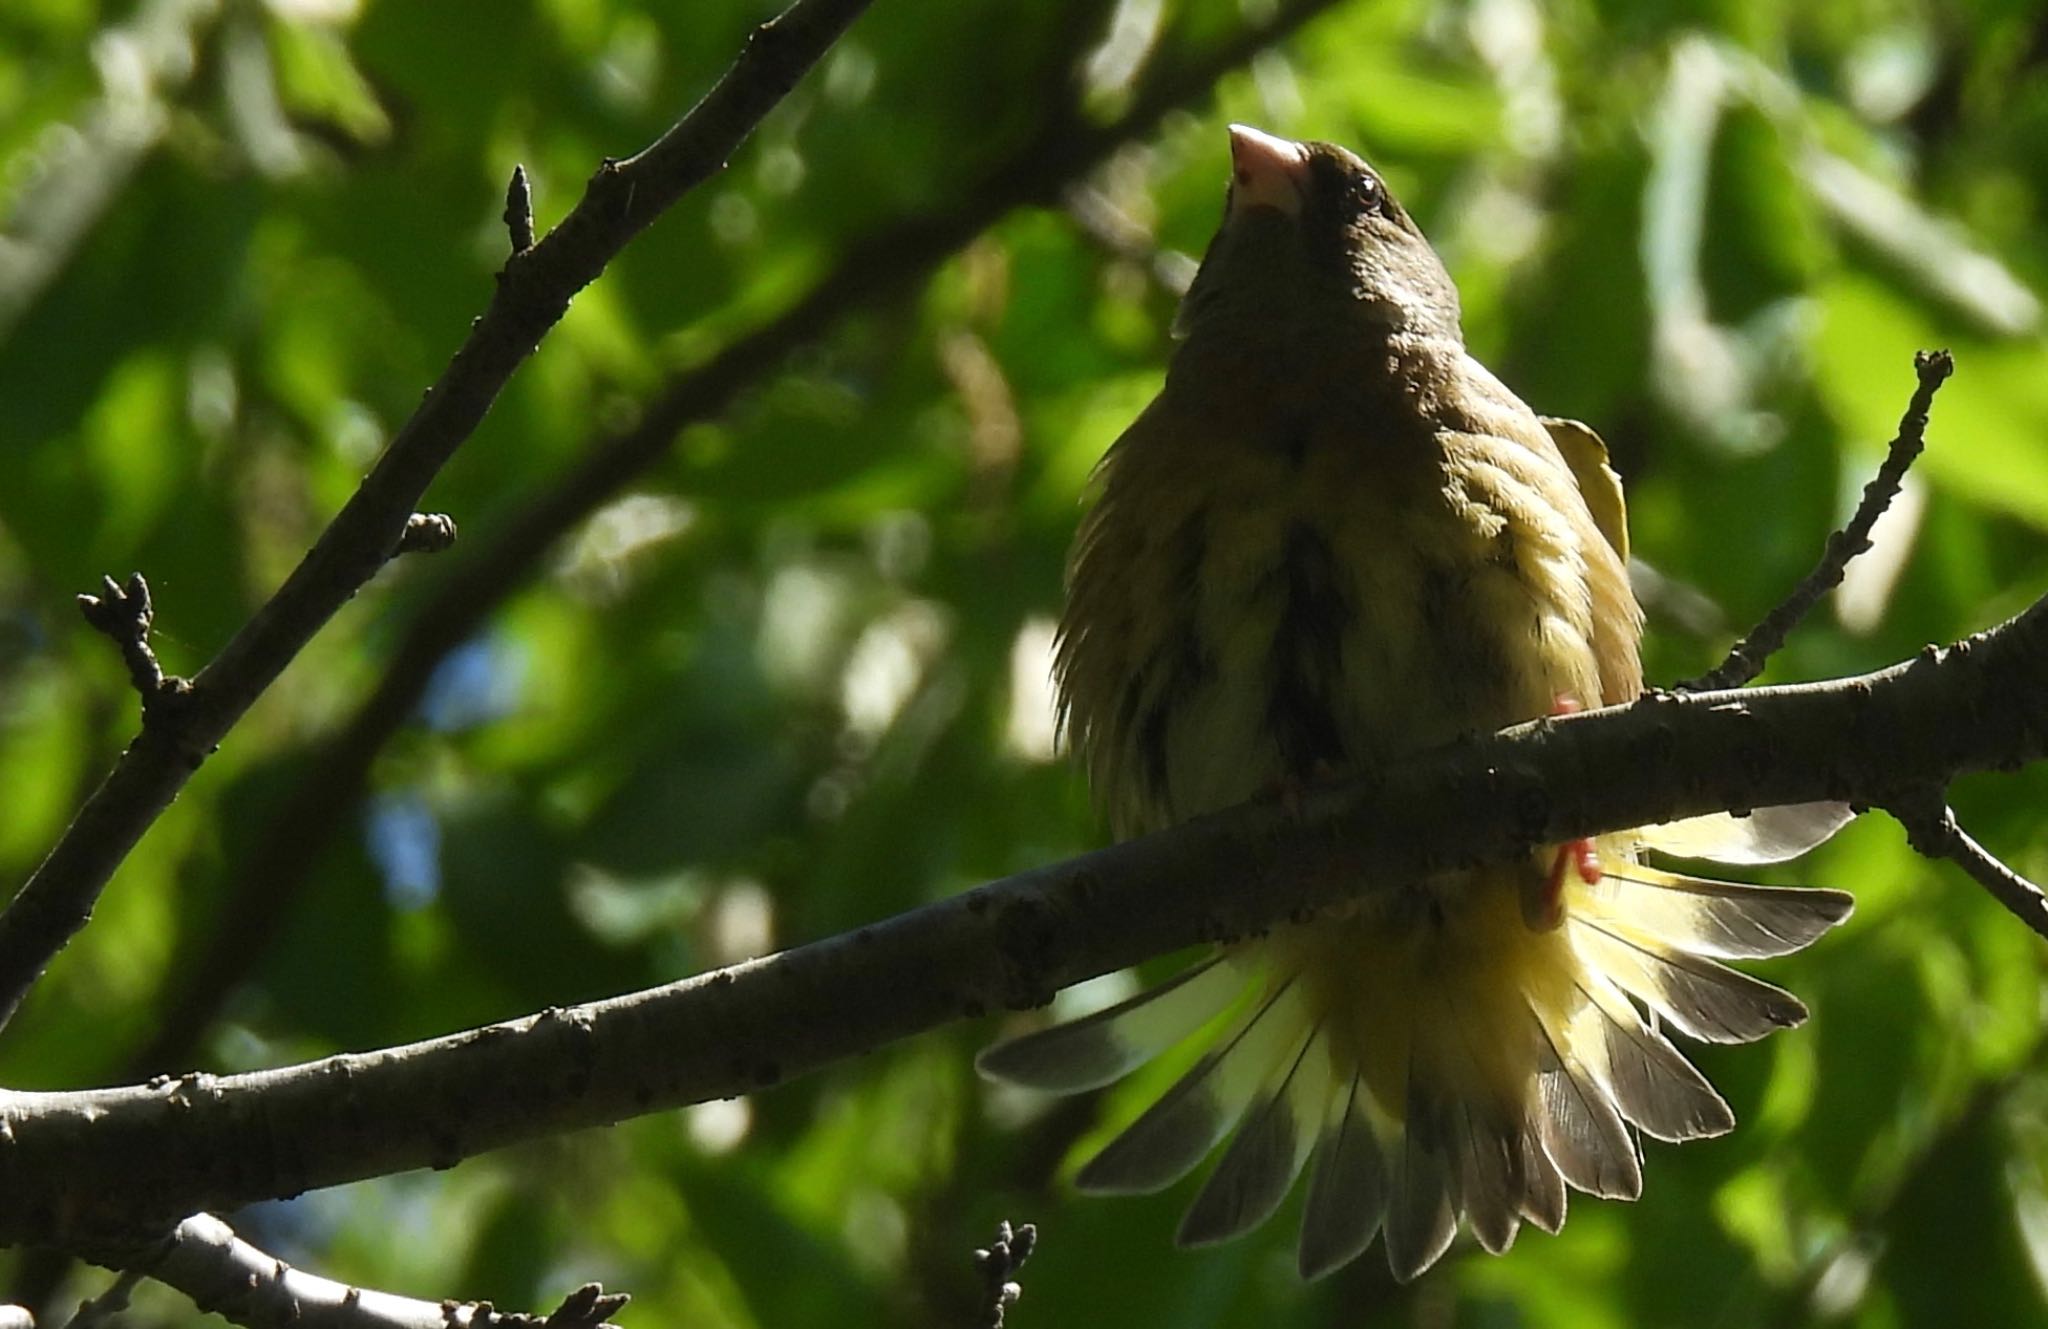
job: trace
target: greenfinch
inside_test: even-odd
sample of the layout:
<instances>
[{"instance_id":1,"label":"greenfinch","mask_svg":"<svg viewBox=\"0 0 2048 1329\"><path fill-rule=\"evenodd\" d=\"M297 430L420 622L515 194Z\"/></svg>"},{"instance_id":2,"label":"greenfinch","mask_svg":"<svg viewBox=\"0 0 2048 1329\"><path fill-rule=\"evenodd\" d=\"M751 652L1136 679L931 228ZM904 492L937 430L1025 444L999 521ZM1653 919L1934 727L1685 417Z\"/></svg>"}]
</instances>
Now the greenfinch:
<instances>
[{"instance_id":1,"label":"greenfinch","mask_svg":"<svg viewBox=\"0 0 2048 1329\"><path fill-rule=\"evenodd\" d=\"M1436 254L1379 174L1349 150L1234 127L1226 215L1183 302L1165 387L1109 451L1072 553L1055 665L1062 722L1116 833L1128 836L1537 716L1628 701L1641 691L1641 613L1628 584L1622 490L1590 428L1537 415L1464 349L1458 293ZM1565 1220L1567 1189L1628 1200L1642 1187L1639 1135L1675 1142L1729 1131L1731 1109L1664 1035L1743 1043L1804 1019L1796 997L1719 962L1796 951L1848 914L1844 893L1718 883L1645 864L1646 847L1749 863L1788 857L1833 833L1847 811L1817 805L1693 821L1541 849L1523 861L1438 875L1368 895L1346 910L1226 946L1164 985L1107 1010L989 1048L978 1063L993 1078L1063 1093L1103 1086L1201 1030L1209 1038L1190 1071L1078 1173L1088 1192L1152 1192L1177 1182L1236 1131L1185 1214L1178 1239L1194 1246L1235 1237L1267 1219L1307 1169L1298 1266L1310 1278L1344 1265L1382 1235L1392 1274L1410 1280L1441 1258L1462 1223L1487 1251L1506 1250L1524 1221L1554 1233Z\"/></svg>"}]
</instances>

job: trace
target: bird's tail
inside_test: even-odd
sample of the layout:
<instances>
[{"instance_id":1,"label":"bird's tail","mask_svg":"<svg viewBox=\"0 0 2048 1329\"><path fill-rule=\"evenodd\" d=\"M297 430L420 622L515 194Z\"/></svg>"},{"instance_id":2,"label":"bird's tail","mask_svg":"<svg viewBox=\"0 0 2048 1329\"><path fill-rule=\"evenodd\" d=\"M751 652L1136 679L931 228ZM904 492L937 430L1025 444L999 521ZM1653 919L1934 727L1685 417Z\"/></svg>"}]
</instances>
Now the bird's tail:
<instances>
[{"instance_id":1,"label":"bird's tail","mask_svg":"<svg viewBox=\"0 0 2048 1329\"><path fill-rule=\"evenodd\" d=\"M1506 1250L1525 1221L1554 1233L1565 1219L1567 1189L1631 1200L1642 1188L1637 1132L1670 1142L1720 1134L1734 1125L1729 1106L1664 1036L1663 1026L1709 1042L1747 1042L1806 1018L1793 995L1719 963L1797 951L1848 914L1852 900L1838 891L1737 885L1666 872L1635 861L1633 842L1601 842L1601 872L1567 883L1561 927L1530 928L1518 903L1519 876L1543 867L1488 869L1434 880L1394 904L1278 931L1226 949L1158 987L1104 1011L988 1048L977 1064L991 1078L1062 1093L1103 1086L1212 1024L1217 1037L1187 1074L1079 1172L1079 1187L1099 1193L1150 1193L1178 1181L1236 1129L1180 1225L1179 1242L1198 1246L1238 1236L1272 1215L1304 1168L1310 1173L1299 1251L1300 1272L1311 1279L1351 1261L1382 1233L1391 1270L1404 1281L1427 1269L1448 1248L1461 1218L1486 1250Z\"/></svg>"}]
</instances>

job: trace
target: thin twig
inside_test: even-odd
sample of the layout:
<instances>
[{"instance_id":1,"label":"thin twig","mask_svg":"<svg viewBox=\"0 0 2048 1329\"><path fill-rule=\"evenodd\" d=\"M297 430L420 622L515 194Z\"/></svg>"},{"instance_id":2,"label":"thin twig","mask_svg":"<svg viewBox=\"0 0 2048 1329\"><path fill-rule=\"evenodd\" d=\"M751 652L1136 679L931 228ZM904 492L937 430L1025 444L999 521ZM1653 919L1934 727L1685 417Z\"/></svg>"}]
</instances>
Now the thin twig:
<instances>
[{"instance_id":1,"label":"thin twig","mask_svg":"<svg viewBox=\"0 0 2048 1329\"><path fill-rule=\"evenodd\" d=\"M1855 513L1846 525L1829 536L1820 562L1751 632L1738 642L1718 666L1697 678L1677 685L1681 690L1699 692L1739 687L1754 679L1821 597L1839 584L1849 561L1870 548L1870 532L1896 496L1908 470L1923 449L1933 396L1954 369L1953 356L1946 350L1916 352L1914 365L1919 381L1882 465L1866 487Z\"/></svg>"},{"instance_id":2,"label":"thin twig","mask_svg":"<svg viewBox=\"0 0 2048 1329\"><path fill-rule=\"evenodd\" d=\"M2015 917L2044 939L2048 939L2048 894L1995 857L1961 827L1940 786L1921 786L1903 795L1895 796L1881 804L1906 830L1911 847L1926 857L1946 860L1958 865Z\"/></svg>"},{"instance_id":3,"label":"thin twig","mask_svg":"<svg viewBox=\"0 0 2048 1329\"><path fill-rule=\"evenodd\" d=\"M170 723L147 724L0 918L0 1022L5 1022L54 956L89 919L100 892L144 832L189 780L197 759L209 753L318 630L379 570L399 544L426 487L474 430L511 376L564 313L572 296L596 278L619 250L680 197L723 167L729 155L866 7L870 0L798 0L778 18L755 30L741 55L697 106L645 151L627 160L604 162L574 210L539 243L509 259L487 308L447 367L357 490L278 591L195 677Z\"/></svg>"},{"instance_id":4,"label":"thin twig","mask_svg":"<svg viewBox=\"0 0 2048 1329\"><path fill-rule=\"evenodd\" d=\"M1655 694L1625 706L1531 722L1310 790L1291 808L1266 799L1014 876L840 935L671 985L393 1048L234 1076L189 1075L125 1087L50 1093L0 1091L0 1243L77 1244L97 1233L424 1166L445 1167L490 1148L718 1097L733 1097L961 1018L1044 1003L1057 988L1196 944L1245 936L1434 874L1525 857L1531 848L1712 811L1837 799L1880 805L1904 788L2048 758L2048 597L2000 628L1877 673L1829 682L1695 695ZM251 1122L290 1149L251 1150Z\"/></svg>"},{"instance_id":5,"label":"thin twig","mask_svg":"<svg viewBox=\"0 0 2048 1329\"><path fill-rule=\"evenodd\" d=\"M65 1329L96 1329L128 1308L133 1291L145 1275L137 1271L124 1270L119 1272L103 1293L82 1303L67 1322Z\"/></svg>"},{"instance_id":6,"label":"thin twig","mask_svg":"<svg viewBox=\"0 0 2048 1329\"><path fill-rule=\"evenodd\" d=\"M132 684L141 698L145 720L160 719L165 713L164 704L189 692L188 681L164 674L149 642L154 616L153 600L143 574L135 571L123 585L104 575L100 595L79 595L76 602L88 624L117 643Z\"/></svg>"},{"instance_id":7,"label":"thin twig","mask_svg":"<svg viewBox=\"0 0 2048 1329\"><path fill-rule=\"evenodd\" d=\"M176 976L183 985L160 1009L158 1032L126 1061L123 1079L185 1068L199 1037L281 927L324 847L352 818L376 755L411 717L442 659L481 630L493 612L541 566L549 549L636 477L665 458L683 426L718 415L737 396L856 309L896 299L964 245L1017 207L1058 197L1062 188L1153 127L1165 114L1203 95L1221 75L1293 32L1335 0L1293 0L1268 18L1148 79L1128 111L1107 125L1083 127L1055 104L1039 130L960 193L948 213L907 215L852 245L830 273L785 312L737 339L703 366L669 380L628 431L595 440L580 463L542 488L502 526L469 546L435 593L415 613L375 690L317 754L254 848L242 858L205 955Z\"/></svg>"},{"instance_id":8,"label":"thin twig","mask_svg":"<svg viewBox=\"0 0 2048 1329\"><path fill-rule=\"evenodd\" d=\"M250 1329L599 1329L631 1299L627 1293L606 1294L598 1283L579 1287L548 1315L500 1312L488 1301L427 1301L349 1285L302 1271L242 1240L229 1225L210 1215L196 1214L178 1223L166 1237L137 1245L101 1246L90 1251L94 1260L123 1270L114 1287L125 1290L145 1275L183 1292L197 1306ZM84 1329L76 1319L68 1329Z\"/></svg>"},{"instance_id":9,"label":"thin twig","mask_svg":"<svg viewBox=\"0 0 2048 1329\"><path fill-rule=\"evenodd\" d=\"M1015 1228L1006 1220L998 1222L996 1238L989 1247L974 1251L975 1264L984 1284L978 1317L973 1329L1003 1329L1007 1310L1017 1304L1023 1292L1016 1278L1035 1247L1037 1231L1033 1224L1020 1224Z\"/></svg>"},{"instance_id":10,"label":"thin twig","mask_svg":"<svg viewBox=\"0 0 2048 1329\"><path fill-rule=\"evenodd\" d=\"M512 255L524 254L533 247L535 239L535 226L530 184L523 163L516 166L508 184L505 209L502 218L507 226Z\"/></svg>"},{"instance_id":11,"label":"thin twig","mask_svg":"<svg viewBox=\"0 0 2048 1329\"><path fill-rule=\"evenodd\" d=\"M605 1293L601 1284L588 1283L573 1291L556 1310L540 1322L550 1329L600 1329L609 1318L630 1302L631 1296L626 1293ZM505 1317L516 1322L526 1317Z\"/></svg>"}]
</instances>

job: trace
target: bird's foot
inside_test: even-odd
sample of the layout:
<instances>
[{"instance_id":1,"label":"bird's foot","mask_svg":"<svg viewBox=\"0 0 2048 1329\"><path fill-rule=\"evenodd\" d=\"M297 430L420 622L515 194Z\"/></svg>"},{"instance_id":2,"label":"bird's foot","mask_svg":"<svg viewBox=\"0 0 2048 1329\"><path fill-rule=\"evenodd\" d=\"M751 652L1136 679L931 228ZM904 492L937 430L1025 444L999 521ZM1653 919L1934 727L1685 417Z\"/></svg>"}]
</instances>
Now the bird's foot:
<instances>
[{"instance_id":1,"label":"bird's foot","mask_svg":"<svg viewBox=\"0 0 2048 1329\"><path fill-rule=\"evenodd\" d=\"M1560 844L1539 887L1524 889L1522 904L1525 924L1535 931L1550 931L1561 925L1564 916L1563 895L1568 873L1575 871L1582 882L1589 885L1599 882L1604 874L1597 847L1591 838L1582 837ZM1560 694L1553 703L1551 715L1569 715L1581 710L1580 703L1571 694Z\"/></svg>"},{"instance_id":2,"label":"bird's foot","mask_svg":"<svg viewBox=\"0 0 2048 1329\"><path fill-rule=\"evenodd\" d=\"M1306 775L1290 772L1279 776L1270 781L1263 793L1263 797L1277 802L1289 820L1298 824L1306 820L1305 801L1308 793L1317 786L1339 779L1342 773L1327 760L1318 758L1311 766Z\"/></svg>"}]
</instances>

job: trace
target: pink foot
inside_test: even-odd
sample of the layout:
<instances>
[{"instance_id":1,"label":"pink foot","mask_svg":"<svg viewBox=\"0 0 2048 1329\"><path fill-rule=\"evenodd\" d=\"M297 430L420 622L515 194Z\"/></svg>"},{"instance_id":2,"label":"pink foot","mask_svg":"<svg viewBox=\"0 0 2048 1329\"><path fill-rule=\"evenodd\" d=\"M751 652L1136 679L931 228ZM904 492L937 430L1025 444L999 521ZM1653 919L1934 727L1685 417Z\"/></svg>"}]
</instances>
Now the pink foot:
<instances>
[{"instance_id":1,"label":"pink foot","mask_svg":"<svg viewBox=\"0 0 2048 1329\"><path fill-rule=\"evenodd\" d=\"M1263 792L1263 796L1278 802L1290 821L1299 823L1305 820L1305 802L1308 792L1317 785L1328 783L1340 777L1338 770L1327 760L1317 759L1306 777L1291 773L1279 776L1270 781Z\"/></svg>"}]
</instances>

